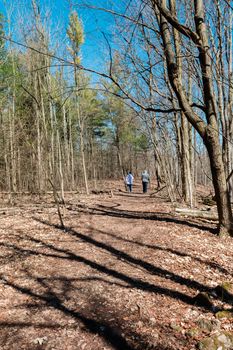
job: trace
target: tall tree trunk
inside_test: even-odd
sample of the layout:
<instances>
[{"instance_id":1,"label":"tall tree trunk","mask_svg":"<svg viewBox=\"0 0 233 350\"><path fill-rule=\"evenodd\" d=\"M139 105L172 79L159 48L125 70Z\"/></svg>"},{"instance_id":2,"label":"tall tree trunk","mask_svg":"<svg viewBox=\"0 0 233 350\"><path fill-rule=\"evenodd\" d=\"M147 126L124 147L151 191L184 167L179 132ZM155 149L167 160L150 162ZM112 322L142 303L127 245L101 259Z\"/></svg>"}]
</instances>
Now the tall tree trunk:
<instances>
[{"instance_id":1,"label":"tall tree trunk","mask_svg":"<svg viewBox=\"0 0 233 350\"><path fill-rule=\"evenodd\" d=\"M69 139L69 143L70 161L70 165L71 183L71 187L73 191L75 188L75 174L74 149L74 144L72 132L72 123L70 109L68 112L69 119L68 120L68 127Z\"/></svg>"},{"instance_id":2,"label":"tall tree trunk","mask_svg":"<svg viewBox=\"0 0 233 350\"><path fill-rule=\"evenodd\" d=\"M181 120L180 133L180 140L181 144L180 151L181 175L182 183L182 194L184 199L186 203L190 203L191 208L193 203L192 186L191 167L189 147L190 142L189 137L189 122L182 111L180 115ZM175 47L176 62L178 78L182 83L182 76L183 62L182 57L180 37L180 33L173 26L174 47ZM176 0L170 0L170 5L171 13L175 16L177 15L176 10Z\"/></svg>"},{"instance_id":3,"label":"tall tree trunk","mask_svg":"<svg viewBox=\"0 0 233 350\"><path fill-rule=\"evenodd\" d=\"M218 134L219 133L209 127L206 134L205 144L209 155L212 177L215 193L216 198L219 221L219 227L220 235L225 235L227 232L232 233L232 216L230 200L226 179L224 165L222 159L222 151L221 147L219 143Z\"/></svg>"},{"instance_id":4,"label":"tall tree trunk","mask_svg":"<svg viewBox=\"0 0 233 350\"><path fill-rule=\"evenodd\" d=\"M65 203L64 186L64 179L62 163L62 158L61 145L59 132L57 129L57 140L58 154L59 172L60 184L61 198L63 203Z\"/></svg>"},{"instance_id":5,"label":"tall tree trunk","mask_svg":"<svg viewBox=\"0 0 233 350\"><path fill-rule=\"evenodd\" d=\"M211 78L211 59L209 53L209 47L204 15L202 0L194 0L196 29L198 37L194 33L191 38L195 43L199 51L199 60L202 73L203 87L203 93L205 105L205 112L207 121L207 125L194 111L190 105L179 77L178 71L174 55L173 47L170 36L170 32L167 20L171 20L163 9L166 8L166 0L161 0L161 2L156 1L160 10L160 27L167 63L168 74L173 89L178 99L181 108L184 114L201 136L208 151L211 167L213 182L217 204L219 219L219 228L220 234L233 234L233 228L232 215L229 194L227 190L227 185L225 171L222 156L222 151L219 139L217 119L216 105L213 92ZM181 28L176 23L177 28Z\"/></svg>"},{"instance_id":6,"label":"tall tree trunk","mask_svg":"<svg viewBox=\"0 0 233 350\"><path fill-rule=\"evenodd\" d=\"M233 146L231 140L232 142L233 136L233 45L232 47L233 39L232 41L233 33L233 11L229 11L229 25L227 29L226 27L227 40L228 62L228 87L229 85L227 104L227 114L229 122L229 127L228 150L228 156L229 172L228 177L229 191L231 195L231 201L233 197L233 175L232 177L233 171Z\"/></svg>"},{"instance_id":7,"label":"tall tree trunk","mask_svg":"<svg viewBox=\"0 0 233 350\"><path fill-rule=\"evenodd\" d=\"M80 133L80 149L82 162L83 172L85 188L86 190L86 194L89 194L89 189L87 175L86 165L85 154L84 144L83 129L83 125L81 124L80 117L78 117ZM78 108L79 110L79 107Z\"/></svg>"},{"instance_id":8,"label":"tall tree trunk","mask_svg":"<svg viewBox=\"0 0 233 350\"><path fill-rule=\"evenodd\" d=\"M191 208L193 205L193 199L192 186L191 165L190 152L190 148L189 127L187 119L184 115L185 114L181 113L181 131L182 153L182 187L183 195L185 202L190 204Z\"/></svg>"},{"instance_id":9,"label":"tall tree trunk","mask_svg":"<svg viewBox=\"0 0 233 350\"><path fill-rule=\"evenodd\" d=\"M76 92L75 93L76 99L76 103L77 117L79 133L80 141L80 149L82 164L83 176L86 193L87 194L89 194L89 189L87 176L86 163L85 157L84 140L84 124L82 116L81 118L80 98L78 88L79 90L79 79L77 69L75 66L74 71L74 75ZM74 63L75 61L75 56L74 58Z\"/></svg>"},{"instance_id":10,"label":"tall tree trunk","mask_svg":"<svg viewBox=\"0 0 233 350\"><path fill-rule=\"evenodd\" d=\"M121 175L124 181L125 175L124 167L123 165L121 152L120 147L120 139L119 135L118 130L116 130L115 143L117 151L117 155L118 165Z\"/></svg>"}]
</instances>

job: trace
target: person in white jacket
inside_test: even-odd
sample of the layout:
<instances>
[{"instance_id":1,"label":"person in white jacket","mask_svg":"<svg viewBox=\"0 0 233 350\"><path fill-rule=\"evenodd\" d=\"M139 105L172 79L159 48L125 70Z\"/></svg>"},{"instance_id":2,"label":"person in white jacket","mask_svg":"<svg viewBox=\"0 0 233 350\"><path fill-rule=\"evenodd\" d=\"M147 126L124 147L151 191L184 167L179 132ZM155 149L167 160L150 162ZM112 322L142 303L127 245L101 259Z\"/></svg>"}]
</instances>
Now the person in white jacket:
<instances>
[{"instance_id":1,"label":"person in white jacket","mask_svg":"<svg viewBox=\"0 0 233 350\"><path fill-rule=\"evenodd\" d=\"M127 174L127 175L125 179L126 184L129 192L132 192L132 189L134 178L131 172L129 171Z\"/></svg>"}]
</instances>

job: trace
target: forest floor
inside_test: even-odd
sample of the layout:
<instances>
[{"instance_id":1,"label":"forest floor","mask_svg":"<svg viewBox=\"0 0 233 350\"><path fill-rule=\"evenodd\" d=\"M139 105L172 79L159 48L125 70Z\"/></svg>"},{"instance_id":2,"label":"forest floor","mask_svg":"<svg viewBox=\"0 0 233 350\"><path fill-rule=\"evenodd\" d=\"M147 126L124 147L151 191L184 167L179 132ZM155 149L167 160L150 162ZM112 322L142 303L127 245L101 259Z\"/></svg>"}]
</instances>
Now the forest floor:
<instances>
[{"instance_id":1,"label":"forest floor","mask_svg":"<svg viewBox=\"0 0 233 350\"><path fill-rule=\"evenodd\" d=\"M113 190L113 194L104 194L87 196L80 194L69 194L66 205L62 210L65 229L61 227L52 195L42 199L27 197L17 199L14 207L2 209L0 215L0 349L19 350L23 349L70 350L126 350L130 349L185 350L196 349L200 340L221 331L233 332L232 319L215 317L217 308L232 309L232 301L224 302L214 293L215 287L227 281L233 282L233 238L219 239L216 233L216 223L174 215L173 208L160 191L153 196L141 193L141 185L137 184L132 194L126 193L122 185L113 183L108 186ZM213 304L195 302L195 298L201 291L213 296Z\"/></svg>"}]
</instances>

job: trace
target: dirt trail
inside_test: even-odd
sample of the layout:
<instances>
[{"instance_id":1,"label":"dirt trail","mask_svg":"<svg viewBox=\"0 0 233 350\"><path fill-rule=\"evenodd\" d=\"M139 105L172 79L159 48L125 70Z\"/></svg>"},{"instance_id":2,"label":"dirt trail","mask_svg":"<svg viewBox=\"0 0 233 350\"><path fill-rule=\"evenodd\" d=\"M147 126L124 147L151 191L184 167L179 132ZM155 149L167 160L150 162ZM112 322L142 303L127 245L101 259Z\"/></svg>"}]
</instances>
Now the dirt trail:
<instances>
[{"instance_id":1,"label":"dirt trail","mask_svg":"<svg viewBox=\"0 0 233 350\"><path fill-rule=\"evenodd\" d=\"M141 193L138 185L132 194L121 192L115 192L113 197L106 195L85 197L80 195L70 198L64 213L65 230L60 229L55 206L34 211L26 209L12 216L0 215L1 274L0 287L0 349L27 349L86 350L113 349L124 350L129 349L190 350L195 348L198 341L213 330L201 329L196 333L192 331L201 320L217 323L219 329L232 330L230 320L216 321L213 311L193 304L193 297L200 291L207 292L220 283L232 280L233 272L232 261L233 239L220 240L214 233L215 225L173 216L171 206L161 198L151 198Z\"/></svg>"}]
</instances>

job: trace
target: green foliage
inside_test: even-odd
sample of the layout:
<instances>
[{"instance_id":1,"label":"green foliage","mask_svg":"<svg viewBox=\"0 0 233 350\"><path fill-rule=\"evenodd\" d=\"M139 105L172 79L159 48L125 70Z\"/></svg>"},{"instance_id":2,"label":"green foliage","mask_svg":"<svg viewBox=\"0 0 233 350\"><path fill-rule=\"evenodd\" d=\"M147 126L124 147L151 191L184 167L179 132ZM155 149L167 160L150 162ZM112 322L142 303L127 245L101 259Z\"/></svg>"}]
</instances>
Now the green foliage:
<instances>
[{"instance_id":1,"label":"green foliage","mask_svg":"<svg viewBox=\"0 0 233 350\"><path fill-rule=\"evenodd\" d=\"M5 40L3 39L4 33L5 35L4 30L4 17L2 13L0 13L0 57L2 57L2 54L4 50L5 52L4 48L5 44Z\"/></svg>"},{"instance_id":2,"label":"green foliage","mask_svg":"<svg viewBox=\"0 0 233 350\"><path fill-rule=\"evenodd\" d=\"M145 133L141 131L140 122L135 112L128 106L127 106L122 98L116 97L116 95L120 94L117 87L109 84L108 89L112 94L105 95L103 107L105 112L106 120L105 124L108 130L105 134L112 138L112 142L115 146L120 147L129 147L137 152L144 151L148 149L149 145L148 137Z\"/></svg>"},{"instance_id":3,"label":"green foliage","mask_svg":"<svg viewBox=\"0 0 233 350\"><path fill-rule=\"evenodd\" d=\"M0 12L0 91L1 99L0 105L5 103L5 99L7 99L7 93L9 93L9 89L10 81L11 80L13 76L13 72L11 56L10 55L7 51L5 47L5 40L1 37L5 35L4 30L4 17Z\"/></svg>"},{"instance_id":4,"label":"green foliage","mask_svg":"<svg viewBox=\"0 0 233 350\"><path fill-rule=\"evenodd\" d=\"M104 83L110 93L102 95L92 88L90 78L81 70L71 68L74 75L73 82L65 67L55 69L48 66L53 64L53 60L35 51L29 50L18 52L16 48L6 46L1 37L4 33L3 27L3 16L0 15L0 110L2 126L0 133L1 144L0 163L0 172L5 173L6 154L9 164L16 159L18 172L22 179L20 186L27 188L33 187L38 181L38 157L44 170L44 183L49 172L61 162L66 186L70 188L71 178L73 182L80 177L80 160L81 140L80 131L82 131L82 138L86 158L90 160L88 166L90 175L96 166L95 173L110 176L103 168L100 162L110 157L113 166L117 163L116 153L122 153L124 166L128 166L129 158L137 152L145 151L148 146L147 137L140 128L140 121L132 109L126 105L122 97L122 92L115 85ZM67 31L70 44L70 51L74 63L80 64L80 48L84 41L83 27L75 11L70 15L70 21ZM31 45L49 52L49 45L46 34L42 26L40 29L44 36L39 35L35 26L35 31L29 34ZM121 77L123 73L116 58L113 75ZM8 142L12 134L14 145ZM60 169L54 172L60 174ZM12 165L12 174L15 169ZM14 135L8 131L14 131Z\"/></svg>"},{"instance_id":5,"label":"green foliage","mask_svg":"<svg viewBox=\"0 0 233 350\"><path fill-rule=\"evenodd\" d=\"M134 147L136 151L146 151L149 147L149 143L148 138L145 133L140 133L139 135L135 135L135 137L133 141Z\"/></svg>"},{"instance_id":6,"label":"green foliage","mask_svg":"<svg viewBox=\"0 0 233 350\"><path fill-rule=\"evenodd\" d=\"M69 18L70 20L69 25L67 30L67 34L69 38L71 46L68 49L73 57L76 64L80 64L80 54L79 56L80 47L84 42L84 38L83 27L81 22L78 16L77 12L72 12Z\"/></svg>"}]
</instances>

